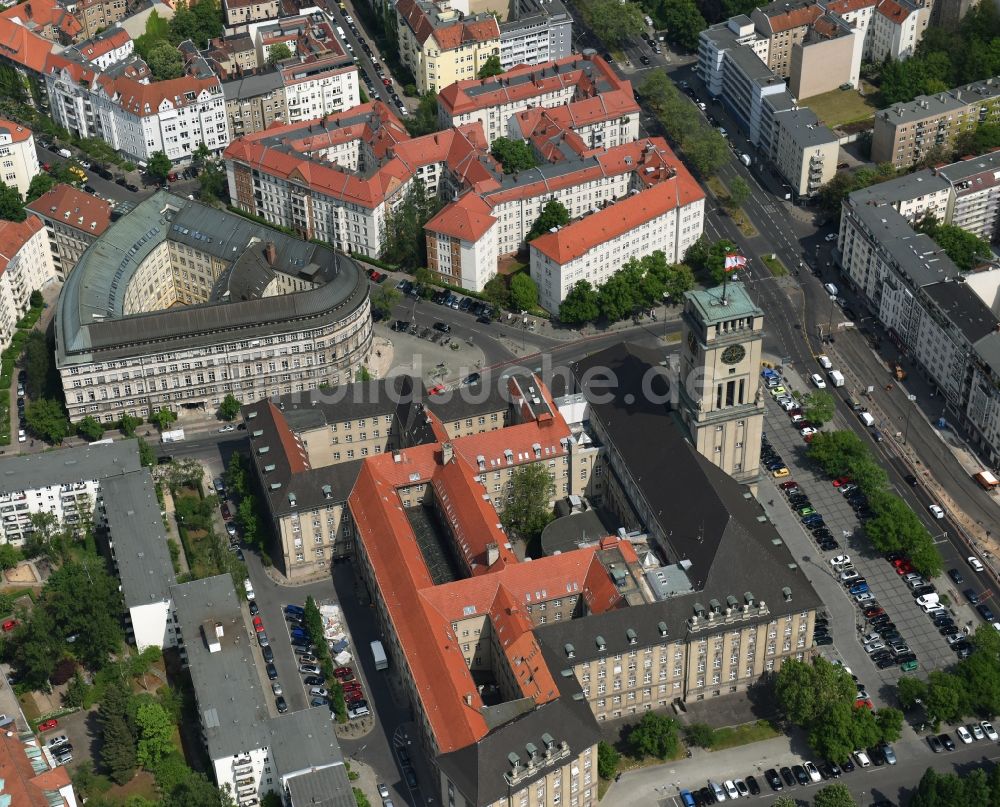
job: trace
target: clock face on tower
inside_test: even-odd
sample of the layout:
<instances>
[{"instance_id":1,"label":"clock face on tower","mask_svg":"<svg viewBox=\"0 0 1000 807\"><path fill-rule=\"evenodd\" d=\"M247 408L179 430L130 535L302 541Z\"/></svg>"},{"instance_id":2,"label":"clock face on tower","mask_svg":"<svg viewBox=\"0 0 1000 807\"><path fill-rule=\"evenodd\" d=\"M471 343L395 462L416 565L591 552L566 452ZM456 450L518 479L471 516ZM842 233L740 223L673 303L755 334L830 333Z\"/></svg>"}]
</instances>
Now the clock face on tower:
<instances>
[{"instance_id":1,"label":"clock face on tower","mask_svg":"<svg viewBox=\"0 0 1000 807\"><path fill-rule=\"evenodd\" d=\"M734 365L742 361L746 354L745 348L741 345L731 345L724 350L721 356L721 361L726 364Z\"/></svg>"}]
</instances>

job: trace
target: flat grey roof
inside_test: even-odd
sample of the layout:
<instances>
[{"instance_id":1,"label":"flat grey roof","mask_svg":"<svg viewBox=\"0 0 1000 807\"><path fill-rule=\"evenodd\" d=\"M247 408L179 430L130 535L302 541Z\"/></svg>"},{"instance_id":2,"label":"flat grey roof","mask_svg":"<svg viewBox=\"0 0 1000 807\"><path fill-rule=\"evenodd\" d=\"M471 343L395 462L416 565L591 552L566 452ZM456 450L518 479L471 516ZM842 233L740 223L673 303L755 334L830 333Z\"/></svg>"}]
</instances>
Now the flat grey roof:
<instances>
[{"instance_id":1,"label":"flat grey roof","mask_svg":"<svg viewBox=\"0 0 1000 807\"><path fill-rule=\"evenodd\" d=\"M357 807L348 776L343 755L336 736L330 710L323 707L312 707L303 710L275 716L268 723L269 742L279 779L291 790L293 807Z\"/></svg>"},{"instance_id":2,"label":"flat grey roof","mask_svg":"<svg viewBox=\"0 0 1000 807\"><path fill-rule=\"evenodd\" d=\"M354 261L325 247L290 236L237 215L158 191L109 227L86 251L63 287L56 308L56 354L59 367L92 360L96 352L105 360L140 353L144 344L157 353L219 343L221 331L239 330L242 339L301 327L296 321L324 316L345 317L363 303L368 294L367 280ZM208 254L228 265L218 281L226 286L215 298L227 300L126 315L123 308L126 289L142 262L167 239ZM296 277L308 276L318 284L313 289L263 298L253 294L252 284L240 283L241 271L255 271L269 242L276 246L273 271Z\"/></svg>"},{"instance_id":3,"label":"flat grey roof","mask_svg":"<svg viewBox=\"0 0 1000 807\"><path fill-rule=\"evenodd\" d=\"M240 78L222 83L222 88L226 101L242 101L275 91L283 86L282 74L276 70L262 74Z\"/></svg>"},{"instance_id":4,"label":"flat grey roof","mask_svg":"<svg viewBox=\"0 0 1000 807\"><path fill-rule=\"evenodd\" d=\"M975 292L960 277L952 281L945 281L924 286L923 290L938 306L962 333L970 344L975 343L997 329L998 321L996 316Z\"/></svg>"},{"instance_id":5,"label":"flat grey roof","mask_svg":"<svg viewBox=\"0 0 1000 807\"><path fill-rule=\"evenodd\" d=\"M975 343L974 347L977 354L990 368L994 375L1000 375L1000 332L992 332Z\"/></svg>"},{"instance_id":6,"label":"flat grey roof","mask_svg":"<svg viewBox=\"0 0 1000 807\"><path fill-rule=\"evenodd\" d=\"M596 544L603 538L612 534L593 508L582 512L575 512L553 520L543 529L540 540L544 554L548 555L575 550L581 546Z\"/></svg>"},{"instance_id":7,"label":"flat grey roof","mask_svg":"<svg viewBox=\"0 0 1000 807\"><path fill-rule=\"evenodd\" d=\"M993 185L998 181L996 176L984 178L980 175L997 174L1000 170L1000 149L992 152L965 159L937 169L937 173L944 177L952 183L957 185L965 181L974 181L974 185L968 188L957 188L957 192L980 190L983 184Z\"/></svg>"},{"instance_id":8,"label":"flat grey roof","mask_svg":"<svg viewBox=\"0 0 1000 807\"><path fill-rule=\"evenodd\" d=\"M57 449L40 453L6 457L0 463L0 495L42 488L50 486L96 480L137 471L141 468L136 439L130 439L110 443Z\"/></svg>"},{"instance_id":9,"label":"flat grey roof","mask_svg":"<svg viewBox=\"0 0 1000 807\"><path fill-rule=\"evenodd\" d=\"M356 807L357 803L345 767L340 765L309 771L286 781L286 786L290 795L291 807ZM320 711L318 708L309 711Z\"/></svg>"},{"instance_id":10,"label":"flat grey roof","mask_svg":"<svg viewBox=\"0 0 1000 807\"><path fill-rule=\"evenodd\" d=\"M726 50L725 58L730 59L738 66L747 79L763 86L771 84L776 81L784 84L784 79L773 72L752 49L737 42L734 36L733 45Z\"/></svg>"},{"instance_id":11,"label":"flat grey roof","mask_svg":"<svg viewBox=\"0 0 1000 807\"><path fill-rule=\"evenodd\" d=\"M797 145L802 149L825 145L839 140L833 131L819 122L817 117L809 108L800 108L776 112L774 117Z\"/></svg>"},{"instance_id":12,"label":"flat grey roof","mask_svg":"<svg viewBox=\"0 0 1000 807\"><path fill-rule=\"evenodd\" d=\"M170 590L183 639L207 749L213 760L237 755L270 745L269 716L256 667L254 647L256 643L248 631L231 575L225 574L171 586ZM203 630L215 630L216 625L222 632L219 652L210 652Z\"/></svg>"},{"instance_id":13,"label":"flat grey roof","mask_svg":"<svg viewBox=\"0 0 1000 807\"><path fill-rule=\"evenodd\" d=\"M100 483L103 501L126 609L156 602L166 602L170 597L169 588L176 583L160 508L150 470L143 468L135 472L107 477Z\"/></svg>"},{"instance_id":14,"label":"flat grey roof","mask_svg":"<svg viewBox=\"0 0 1000 807\"><path fill-rule=\"evenodd\" d=\"M961 100L954 95L954 90L932 95L919 95L911 102L904 104L896 104L876 113L875 117L881 118L894 125L898 125L913 122L960 109L972 102L972 98Z\"/></svg>"}]
</instances>

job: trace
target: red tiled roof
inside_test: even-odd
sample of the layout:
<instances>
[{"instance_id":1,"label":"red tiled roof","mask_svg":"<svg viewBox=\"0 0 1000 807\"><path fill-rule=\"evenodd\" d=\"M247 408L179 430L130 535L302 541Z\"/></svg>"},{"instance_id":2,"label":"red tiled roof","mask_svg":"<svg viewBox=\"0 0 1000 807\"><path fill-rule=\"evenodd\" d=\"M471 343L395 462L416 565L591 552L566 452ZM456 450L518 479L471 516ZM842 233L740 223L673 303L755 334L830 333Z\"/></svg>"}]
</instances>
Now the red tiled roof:
<instances>
[{"instance_id":1,"label":"red tiled roof","mask_svg":"<svg viewBox=\"0 0 1000 807\"><path fill-rule=\"evenodd\" d=\"M471 242L478 241L498 220L490 214L491 208L478 193L469 192L455 203L447 206L426 223L425 229L434 232Z\"/></svg>"},{"instance_id":2,"label":"red tiled roof","mask_svg":"<svg viewBox=\"0 0 1000 807\"><path fill-rule=\"evenodd\" d=\"M310 466L307 453L298 439L288 426L287 421L281 414L279 408L272 402L267 403L282 447L282 451L288 462L290 474L302 473L309 470Z\"/></svg>"},{"instance_id":3,"label":"red tiled roof","mask_svg":"<svg viewBox=\"0 0 1000 807\"><path fill-rule=\"evenodd\" d=\"M218 78L214 76L202 79L191 76L183 76L179 78L145 84L130 78L120 78L108 82L104 89L124 109L141 117L157 113L161 104L167 100L175 109L196 102L202 92L214 87L221 95L221 85ZM194 99L186 99L186 93L194 93Z\"/></svg>"},{"instance_id":4,"label":"red tiled roof","mask_svg":"<svg viewBox=\"0 0 1000 807\"><path fill-rule=\"evenodd\" d=\"M46 60L53 47L53 43L30 31L26 28L0 15L0 55L38 74L43 74L45 70ZM14 6L10 8L20 8L20 6Z\"/></svg>"},{"instance_id":5,"label":"red tiled roof","mask_svg":"<svg viewBox=\"0 0 1000 807\"><path fill-rule=\"evenodd\" d=\"M396 7L397 12L410 28L421 47L431 35L442 51L455 49L467 43L477 41L486 41L499 38L500 34L499 27L495 17L487 15L479 19L474 18L469 20L458 19L435 26L434 22L416 0L398 0Z\"/></svg>"},{"instance_id":6,"label":"red tiled roof","mask_svg":"<svg viewBox=\"0 0 1000 807\"><path fill-rule=\"evenodd\" d=\"M786 10L778 11L771 13L764 11L765 15L768 19L773 33L778 33L809 25L825 12L819 5L808 5Z\"/></svg>"},{"instance_id":7,"label":"red tiled roof","mask_svg":"<svg viewBox=\"0 0 1000 807\"><path fill-rule=\"evenodd\" d=\"M704 198L704 192L690 174L681 165L674 178L655 185L601 210L572 223L553 233L546 233L532 241L530 247L539 251L560 265L579 257L598 245L624 234L670 211L687 205Z\"/></svg>"},{"instance_id":8,"label":"red tiled roof","mask_svg":"<svg viewBox=\"0 0 1000 807\"><path fill-rule=\"evenodd\" d=\"M42 29L49 28L59 31L71 39L79 35L83 30L82 26L76 18L53 0L29 0L31 1L8 7L0 13L0 17L13 21L18 21L27 28L33 27Z\"/></svg>"},{"instance_id":9,"label":"red tiled roof","mask_svg":"<svg viewBox=\"0 0 1000 807\"><path fill-rule=\"evenodd\" d=\"M543 109L534 108L520 112L516 117L523 136L528 139L543 120L559 128L576 129L599 122L639 113L641 107L635 102L629 82L624 83L629 85L627 89L609 91L592 97L574 101L562 106Z\"/></svg>"},{"instance_id":10,"label":"red tiled roof","mask_svg":"<svg viewBox=\"0 0 1000 807\"><path fill-rule=\"evenodd\" d=\"M50 807L52 802L47 798L46 793L54 793L71 785L66 767L51 768L36 775L33 767L26 754L26 746L15 733L0 733L0 796L9 796L13 807ZM39 742L31 739L30 743L35 746L36 753L41 754Z\"/></svg>"},{"instance_id":11,"label":"red tiled roof","mask_svg":"<svg viewBox=\"0 0 1000 807\"><path fill-rule=\"evenodd\" d=\"M828 12L836 13L840 15L860 10L867 7L875 7L879 0L832 0L827 5Z\"/></svg>"},{"instance_id":12,"label":"red tiled roof","mask_svg":"<svg viewBox=\"0 0 1000 807\"><path fill-rule=\"evenodd\" d=\"M905 8L895 0L882 0L878 4L877 11L895 24L900 24L910 15L911 11Z\"/></svg>"},{"instance_id":13,"label":"red tiled roof","mask_svg":"<svg viewBox=\"0 0 1000 807\"><path fill-rule=\"evenodd\" d=\"M90 62L110 52L127 44L131 38L126 30L120 28L108 34L87 41L76 46L81 55Z\"/></svg>"},{"instance_id":14,"label":"red tiled roof","mask_svg":"<svg viewBox=\"0 0 1000 807\"><path fill-rule=\"evenodd\" d=\"M627 91L629 98L633 98L630 82L620 78L601 57L595 55L587 56L576 55L539 65L519 65L499 76L483 79L471 79L456 82L444 88L438 95L438 103L452 117L473 111L523 101L572 87L577 98L597 92L593 82L582 69L581 65L588 61L596 68L600 79L618 90ZM481 87L492 88L473 94L468 90ZM519 77L534 76L534 80L515 81Z\"/></svg>"},{"instance_id":15,"label":"red tiled roof","mask_svg":"<svg viewBox=\"0 0 1000 807\"><path fill-rule=\"evenodd\" d=\"M66 184L59 184L25 207L42 217L47 217L84 232L99 236L107 229L110 223L111 205L99 198Z\"/></svg>"},{"instance_id":16,"label":"red tiled roof","mask_svg":"<svg viewBox=\"0 0 1000 807\"><path fill-rule=\"evenodd\" d=\"M20 124L4 119L0 119L0 132L9 135L12 143L20 143L29 139L33 134L32 130Z\"/></svg>"},{"instance_id":17,"label":"red tiled roof","mask_svg":"<svg viewBox=\"0 0 1000 807\"><path fill-rule=\"evenodd\" d=\"M44 224L39 219L29 216L24 222L13 222L5 220L0 220L0 273L6 270L8 264L34 235L44 228Z\"/></svg>"}]
</instances>

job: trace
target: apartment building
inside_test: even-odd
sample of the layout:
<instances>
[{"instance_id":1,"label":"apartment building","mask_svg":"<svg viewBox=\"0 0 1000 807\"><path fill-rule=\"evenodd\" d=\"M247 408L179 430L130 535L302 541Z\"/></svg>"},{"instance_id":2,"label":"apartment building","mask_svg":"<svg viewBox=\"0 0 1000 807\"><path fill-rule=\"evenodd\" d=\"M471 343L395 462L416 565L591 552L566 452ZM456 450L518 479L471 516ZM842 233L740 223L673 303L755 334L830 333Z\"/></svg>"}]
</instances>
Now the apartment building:
<instances>
[{"instance_id":1,"label":"apartment building","mask_svg":"<svg viewBox=\"0 0 1000 807\"><path fill-rule=\"evenodd\" d=\"M977 126L985 122L995 123L1000 117L1000 77L994 77L936 94L919 96L911 102L897 104L876 113L872 141L872 161L891 163L896 169L911 166L937 150L947 153L954 149L956 140L961 134L974 131Z\"/></svg>"},{"instance_id":2,"label":"apartment building","mask_svg":"<svg viewBox=\"0 0 1000 807\"><path fill-rule=\"evenodd\" d=\"M543 109L551 114L566 115L565 124L573 118L570 108L579 109L579 104L587 100L600 99L613 112L629 118L629 127L638 111L630 82L620 78L600 56L591 53L569 56L543 64L523 64L500 75L484 79L469 79L452 83L440 91L438 98L439 123L442 128L480 123L490 144L499 137L517 136L520 125L515 125L513 119L522 114Z\"/></svg>"},{"instance_id":3,"label":"apartment building","mask_svg":"<svg viewBox=\"0 0 1000 807\"><path fill-rule=\"evenodd\" d=\"M911 224L930 212L945 222L956 207L955 200L961 180L954 187L940 172L922 171L850 195L842 210L839 245L841 272L860 293L899 348L919 363L940 394L948 416L960 424L987 463L995 467L1000 459L1000 402L998 338L1000 323L997 301L1000 293L1000 272L996 269L964 275L930 238L914 231ZM952 172L958 179L962 174L960 169Z\"/></svg>"},{"instance_id":4,"label":"apartment building","mask_svg":"<svg viewBox=\"0 0 1000 807\"><path fill-rule=\"evenodd\" d=\"M539 290L539 304L548 311L558 312L559 305L576 283L586 280L596 287L620 270L631 258L640 258L657 251L663 252L668 263L682 262L687 249L702 235L705 193L689 173L679 171L672 180L662 182L551 232L542 235L529 242L530 272Z\"/></svg>"},{"instance_id":5,"label":"apartment building","mask_svg":"<svg viewBox=\"0 0 1000 807\"><path fill-rule=\"evenodd\" d=\"M26 210L44 223L56 280L63 281L76 265L87 248L105 232L110 224L111 206L107 201L69 185L59 184L26 206Z\"/></svg>"},{"instance_id":6,"label":"apartment building","mask_svg":"<svg viewBox=\"0 0 1000 807\"><path fill-rule=\"evenodd\" d=\"M67 6L54 0L32 0L32 2L8 6L0 12L0 16L37 34L47 40L66 46L79 38L82 32L81 24Z\"/></svg>"},{"instance_id":7,"label":"apartment building","mask_svg":"<svg viewBox=\"0 0 1000 807\"><path fill-rule=\"evenodd\" d=\"M224 21L227 34L245 33L252 23L274 20L281 16L281 3L277 0L223 0L222 4Z\"/></svg>"},{"instance_id":8,"label":"apartment building","mask_svg":"<svg viewBox=\"0 0 1000 807\"><path fill-rule=\"evenodd\" d=\"M46 230L41 221L32 216L22 222L0 221L0 343L5 349L14 334L16 324L29 308L31 293L49 283L55 276Z\"/></svg>"},{"instance_id":9,"label":"apartment building","mask_svg":"<svg viewBox=\"0 0 1000 807\"><path fill-rule=\"evenodd\" d=\"M220 82L203 59L197 58L188 64L191 74L175 79L149 83L148 70L143 62L113 65L110 71L102 71L84 63L54 54L47 59L45 79L53 120L80 138L98 138L106 141L117 151L138 162L145 162L154 153L162 151L174 162L185 162L202 142L216 154L227 145L230 139L226 115L225 97Z\"/></svg>"},{"instance_id":10,"label":"apartment building","mask_svg":"<svg viewBox=\"0 0 1000 807\"><path fill-rule=\"evenodd\" d=\"M115 25L94 36L71 46L62 51L62 55L68 58L87 63L103 70L109 69L114 64L125 61L134 53L134 43L127 31Z\"/></svg>"},{"instance_id":11,"label":"apartment building","mask_svg":"<svg viewBox=\"0 0 1000 807\"><path fill-rule=\"evenodd\" d=\"M95 520L103 529L109 556L120 584L125 612L126 637L140 652L151 646L162 648L173 646L176 640L173 622L170 589L176 582L164 522L153 479L147 468L136 471L116 474L100 480L99 496ZM138 453L136 442L128 441L133 450Z\"/></svg>"},{"instance_id":12,"label":"apartment building","mask_svg":"<svg viewBox=\"0 0 1000 807\"><path fill-rule=\"evenodd\" d=\"M86 39L95 37L126 17L128 13L128 0L77 0L76 5L75 16L81 27L81 36Z\"/></svg>"},{"instance_id":13,"label":"apartment building","mask_svg":"<svg viewBox=\"0 0 1000 807\"><path fill-rule=\"evenodd\" d=\"M77 807L81 802L77 800L67 767L59 765L40 737L32 731L18 732L9 722L0 736L0 768L5 772L0 784L0 798L9 804L21 807Z\"/></svg>"},{"instance_id":14,"label":"apartment building","mask_svg":"<svg viewBox=\"0 0 1000 807\"><path fill-rule=\"evenodd\" d=\"M500 29L497 19L488 12L466 15L445 0L435 3L430 0L402 0L395 5L396 25L400 58L415 76L418 91L422 93L438 90L456 81L475 78L490 56L500 56Z\"/></svg>"},{"instance_id":15,"label":"apartment building","mask_svg":"<svg viewBox=\"0 0 1000 807\"><path fill-rule=\"evenodd\" d=\"M16 188L21 195L25 195L32 179L41 171L37 157L33 132L28 128L13 122L0 119L0 177L6 186Z\"/></svg>"},{"instance_id":16,"label":"apartment building","mask_svg":"<svg viewBox=\"0 0 1000 807\"><path fill-rule=\"evenodd\" d=\"M945 180L950 187L948 210L940 219L991 242L1000 235L1000 167L1000 150L934 169L934 173Z\"/></svg>"},{"instance_id":17,"label":"apartment building","mask_svg":"<svg viewBox=\"0 0 1000 807\"><path fill-rule=\"evenodd\" d=\"M814 195L820 186L815 182L817 166L822 177L835 170L839 142L836 134L820 123L812 111L799 105L779 76L767 64L770 42L759 35L750 17L740 16L710 27L700 34L698 72L712 95L719 98L762 157L772 163L798 197ZM828 64L824 81L829 81L831 75L844 82L851 76L840 71L836 64ZM829 42L836 47L842 47L835 37Z\"/></svg>"},{"instance_id":18,"label":"apartment building","mask_svg":"<svg viewBox=\"0 0 1000 807\"><path fill-rule=\"evenodd\" d=\"M342 251L374 256L381 254L386 213L403 200L412 181L421 180L428 194L447 196L462 187L491 179L497 171L478 126L465 126L412 139L386 105L376 101L324 119L279 126L235 140L225 151L231 198L237 207L281 226L292 228L305 238L326 240Z\"/></svg>"},{"instance_id":19,"label":"apartment building","mask_svg":"<svg viewBox=\"0 0 1000 807\"><path fill-rule=\"evenodd\" d=\"M860 74L860 60L856 59L860 50L859 39L850 25L832 15L823 15L815 20L808 29L803 39L792 46L789 90L794 97L801 100L835 90L847 83L855 85L859 76L854 74L855 65Z\"/></svg>"},{"instance_id":20,"label":"apartment building","mask_svg":"<svg viewBox=\"0 0 1000 807\"><path fill-rule=\"evenodd\" d=\"M294 807L314 804L318 793L330 804L346 804L353 798L347 768L327 709L310 708L277 715L271 696L264 694L258 664L263 664L249 617L235 591L233 578L227 574L170 586L179 652L191 676L202 735L216 785L229 791L238 807L258 806L267 794L275 792Z\"/></svg>"},{"instance_id":21,"label":"apartment building","mask_svg":"<svg viewBox=\"0 0 1000 807\"><path fill-rule=\"evenodd\" d=\"M564 58L572 54L572 17L560 0L517 0L501 5L500 22L500 59L502 67L506 72L519 65L534 65ZM490 11L490 4L479 1L473 3Z\"/></svg>"},{"instance_id":22,"label":"apartment building","mask_svg":"<svg viewBox=\"0 0 1000 807\"><path fill-rule=\"evenodd\" d=\"M760 36L767 40L767 53L766 64L776 75L787 78L791 75L792 59L794 46L799 45L804 41L810 28L824 13L824 9L813 0L796 0L796 2L776 2L754 10L749 17Z\"/></svg>"},{"instance_id":23,"label":"apartment building","mask_svg":"<svg viewBox=\"0 0 1000 807\"><path fill-rule=\"evenodd\" d=\"M67 280L56 307L56 359L71 420L90 415L109 423L127 413L142 417L162 407L216 409L227 393L253 400L302 390L352 377L368 357L373 337L366 278L353 261L326 248L295 239L236 216L159 191L114 224L89 248Z\"/></svg>"}]
</instances>

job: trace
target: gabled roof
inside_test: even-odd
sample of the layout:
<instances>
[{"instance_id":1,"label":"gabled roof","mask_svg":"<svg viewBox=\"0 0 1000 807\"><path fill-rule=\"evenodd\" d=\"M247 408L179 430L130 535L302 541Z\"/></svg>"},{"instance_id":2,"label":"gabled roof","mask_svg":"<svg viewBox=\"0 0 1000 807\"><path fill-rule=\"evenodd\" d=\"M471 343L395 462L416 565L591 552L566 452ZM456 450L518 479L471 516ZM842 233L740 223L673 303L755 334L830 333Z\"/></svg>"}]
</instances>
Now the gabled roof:
<instances>
[{"instance_id":1,"label":"gabled roof","mask_svg":"<svg viewBox=\"0 0 1000 807\"><path fill-rule=\"evenodd\" d=\"M686 170L681 166L675 176L570 224L553 233L546 233L530 242L531 249L539 251L559 264L564 264L581 256L594 247L620 236L672 210L676 210L705 198L700 186Z\"/></svg>"},{"instance_id":2,"label":"gabled roof","mask_svg":"<svg viewBox=\"0 0 1000 807\"><path fill-rule=\"evenodd\" d=\"M221 83L217 77L201 78L190 76L183 76L179 78L145 84L129 78L120 78L105 86L105 91L110 97L114 98L123 109L141 117L156 114L163 103L167 102L171 108L179 108L199 101L200 95L206 91L222 94Z\"/></svg>"},{"instance_id":3,"label":"gabled roof","mask_svg":"<svg viewBox=\"0 0 1000 807\"><path fill-rule=\"evenodd\" d=\"M802 0L794 6L789 3L785 3L778 1L758 10L770 28L768 33L775 34L810 25L824 13L824 8L810 0ZM760 19L755 12L755 19Z\"/></svg>"},{"instance_id":4,"label":"gabled roof","mask_svg":"<svg viewBox=\"0 0 1000 807\"><path fill-rule=\"evenodd\" d=\"M82 26L73 15L54 0L29 0L31 1L11 6L0 12L0 17L7 19L33 31L42 30L49 28L60 33L71 40L83 32Z\"/></svg>"},{"instance_id":5,"label":"gabled roof","mask_svg":"<svg viewBox=\"0 0 1000 807\"><path fill-rule=\"evenodd\" d=\"M25 126L5 119L0 119L0 135L9 135L11 143L21 143L27 141L33 134L32 130Z\"/></svg>"},{"instance_id":6,"label":"gabled roof","mask_svg":"<svg viewBox=\"0 0 1000 807\"><path fill-rule=\"evenodd\" d=\"M6 270L7 265L33 236L45 227L39 219L29 216L24 222L14 222L0 219L0 273Z\"/></svg>"},{"instance_id":7,"label":"gabled roof","mask_svg":"<svg viewBox=\"0 0 1000 807\"><path fill-rule=\"evenodd\" d=\"M483 236L498 220L490 214L491 208L478 193L469 192L455 203L447 206L427 222L424 229L473 243Z\"/></svg>"},{"instance_id":8,"label":"gabled roof","mask_svg":"<svg viewBox=\"0 0 1000 807\"><path fill-rule=\"evenodd\" d=\"M58 184L40 197L27 205L27 209L42 217L54 220L94 237L99 236L107 229L110 223L111 205L102 199L67 184Z\"/></svg>"},{"instance_id":9,"label":"gabled roof","mask_svg":"<svg viewBox=\"0 0 1000 807\"><path fill-rule=\"evenodd\" d=\"M18 64L39 75L45 72L46 60L53 47L53 43L32 32L23 26L5 17L0 16L0 56ZM11 8L20 8L20 6L15 6Z\"/></svg>"},{"instance_id":10,"label":"gabled roof","mask_svg":"<svg viewBox=\"0 0 1000 807\"><path fill-rule=\"evenodd\" d=\"M900 24L908 18L912 14L916 12L916 8L905 6L895 0L880 0L877 6L877 12L887 19L895 24Z\"/></svg>"},{"instance_id":11,"label":"gabled roof","mask_svg":"<svg viewBox=\"0 0 1000 807\"><path fill-rule=\"evenodd\" d=\"M418 43L423 46L431 36L443 51L453 50L471 42L482 42L500 38L500 31L496 18L491 14L484 14L471 17L463 17L452 12L439 13L435 6L429 3L422 3L418 0L399 0L396 5L396 11L411 30Z\"/></svg>"}]
</instances>

